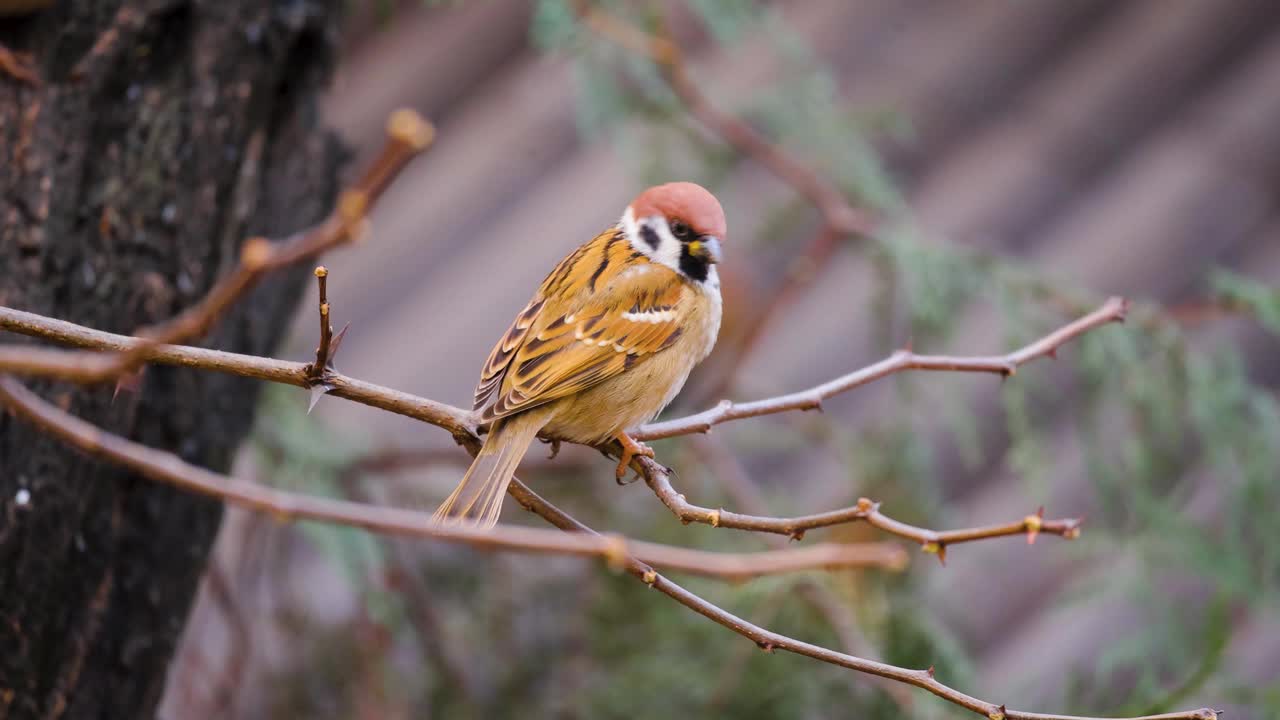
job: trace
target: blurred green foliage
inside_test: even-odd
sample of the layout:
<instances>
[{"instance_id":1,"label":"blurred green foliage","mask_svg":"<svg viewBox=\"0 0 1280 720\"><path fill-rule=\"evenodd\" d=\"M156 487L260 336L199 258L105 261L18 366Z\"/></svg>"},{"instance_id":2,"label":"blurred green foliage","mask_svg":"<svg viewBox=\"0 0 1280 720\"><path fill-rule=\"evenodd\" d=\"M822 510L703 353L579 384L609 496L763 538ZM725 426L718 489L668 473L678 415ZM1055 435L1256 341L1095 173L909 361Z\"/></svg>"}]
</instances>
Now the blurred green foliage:
<instances>
[{"instance_id":1,"label":"blurred green foliage","mask_svg":"<svg viewBox=\"0 0 1280 720\"><path fill-rule=\"evenodd\" d=\"M1061 364L1070 363L1070 393L1047 390L1050 368L1032 365L999 390L1009 444L998 458L987 458L966 407L944 400L943 414L966 467L1003 467L1026 479L1030 496L1047 501L1053 427L1039 421L1054 404L1072 402L1072 427L1099 509L1074 551L1082 558L1121 554L1133 572L1081 580L1065 592L1069 604L1121 596L1145 609L1141 622L1126 625L1092 665L1065 668L1071 680L1056 709L1078 712L1164 712L1206 691L1280 717L1280 685L1246 688L1224 671L1222 662L1242 607L1274 613L1280 606L1280 540L1272 514L1280 505L1280 412L1275 395L1257 387L1230 341L1199 348L1161 308L1137 302L1125 327L1104 328L1075 341ZM469 708L425 659L411 670L386 660L378 667L407 698L451 716L628 718L666 715L751 718L861 717L901 718L904 710L862 677L785 653L769 654L629 579L574 560L528 578L514 564L465 552L433 556L417 568L437 590L451 627L491 681L485 706ZM999 308L1010 348L1038 336L1101 300L1085 290L1062 286L1012 262L931 238L916 223L873 149L870 133L910 133L906 121L888 116L870 119L842 108L834 81L774 10L760 1L690 0L713 42L732 55L739 40L753 33L769 39L782 75L742 104L729 108L833 180L851 200L880 211L883 229L856 246L882 270L872 311L880 318L903 317L916 346L941 347L975 303ZM650 61L596 38L579 24L567 0L538 1L531 35L543 50L572 58L581 131L616 143L638 183L681 175L716 187L743 158L693 124ZM738 587L696 580L690 587L729 610L803 640L840 647L826 618L796 597L800 583L824 582L845 601L867 637L889 662L912 667L936 666L940 679L978 695L968 651L933 611L918 602L922 576L937 568L922 561L905 577L845 573L762 579ZM913 403L924 378L896 378L899 414L856 432L827 424L819 430L848 462L851 488L893 504L897 518L926 525L945 526L942 472L913 419L937 409ZM273 478L338 495L337 469L360 452L362 443L333 436L273 392L265 414ZM389 560L377 541L358 531L308 525L306 536L339 563L392 637L408 637L405 611L386 608L398 597L377 582ZM743 549L757 539L676 524L661 507L641 516L617 512L588 494L592 523L601 528L678 544ZM1211 298L1280 334L1280 289L1225 271L1215 271L1205 280ZM758 248L795 242L791 231L812 214L798 197L761 211ZM729 504L695 454L665 442L658 451L690 476L681 480L703 505ZM793 425L762 431L745 426L730 433L745 448L794 447L809 430ZM960 717L968 715L918 692L911 717ZM647 4L601 3L639 27L659 21ZM1190 578L1210 598L1197 605L1182 604L1168 586ZM795 512L783 490L764 490L777 514ZM1212 475L1213 497L1195 496L1195 477ZM565 493L599 480L564 478ZM315 717L347 717L340 702ZM878 333L885 351L901 331ZM349 681L337 668L326 678L337 686Z\"/></svg>"}]
</instances>

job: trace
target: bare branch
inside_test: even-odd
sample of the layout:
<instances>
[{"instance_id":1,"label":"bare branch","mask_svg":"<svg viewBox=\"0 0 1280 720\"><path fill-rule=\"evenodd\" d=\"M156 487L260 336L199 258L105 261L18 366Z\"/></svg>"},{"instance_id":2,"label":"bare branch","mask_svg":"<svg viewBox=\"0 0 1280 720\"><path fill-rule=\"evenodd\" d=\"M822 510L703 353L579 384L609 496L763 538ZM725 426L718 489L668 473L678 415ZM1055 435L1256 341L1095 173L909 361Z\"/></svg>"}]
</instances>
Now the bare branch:
<instances>
[{"instance_id":1,"label":"bare branch","mask_svg":"<svg viewBox=\"0 0 1280 720\"><path fill-rule=\"evenodd\" d=\"M783 650L831 664L921 688L947 701L993 720L1105 720L1101 718L1037 713L1013 710L963 693L936 680L932 669L916 670L886 664L831 650L768 630L743 619L711 603L673 582L633 556L626 556L620 564L629 574L695 612L750 640L767 652ZM510 485L509 492L521 505L563 530L580 533L595 532L542 498L517 479ZM1209 707L1183 712L1127 718L1115 718L1110 720L1218 720L1218 713ZM469 452L477 452L479 448L478 438L467 442Z\"/></svg>"},{"instance_id":2,"label":"bare branch","mask_svg":"<svg viewBox=\"0 0 1280 720\"><path fill-rule=\"evenodd\" d=\"M634 436L652 439L706 430L722 421L819 406L823 399L906 369L984 372L1011 375L1019 366L1039 357L1053 354L1065 342L1100 325L1122 319L1128 304L1121 298L1111 298L1097 310L1012 353L997 357L963 357L918 355L903 351L881 362L806 391L750 403L734 404L725 402L703 413L643 427ZM683 521L798 537L810 529L861 521L916 542L944 560L948 545L988 538L1025 534L1029 537L1041 532L1071 538L1079 534L1079 521L1070 519L1045 521L1034 515L1002 525L943 532L914 527L883 515L870 499L843 509L797 517L772 517L738 513L692 505L673 487L666 469L649 459L638 466L651 489ZM422 420L450 431L459 442L477 432L473 413L331 372L324 379L334 395ZM146 345L143 356L146 361L206 368L309 388L308 365L182 346ZM120 350L135 347L139 340L0 307L0 328L76 345ZM6 366L0 353L0 370L25 370L23 365ZM47 351L30 348L15 348L35 356Z\"/></svg>"},{"instance_id":3,"label":"bare branch","mask_svg":"<svg viewBox=\"0 0 1280 720\"><path fill-rule=\"evenodd\" d=\"M0 401L20 416L67 443L130 468L150 478L270 515L280 521L313 520L352 526L383 533L464 543L483 549L601 557L614 564L619 556L628 553L673 570L737 581L760 575L824 568L873 566L900 570L906 563L900 548L883 544L867 545L824 544L805 549L754 553L718 553L629 540L619 537L566 535L542 529L506 526L490 531L464 526L435 524L423 513L287 492L213 472L185 462L175 455L126 440L68 414L46 402L12 378L0 376Z\"/></svg>"},{"instance_id":4,"label":"bare branch","mask_svg":"<svg viewBox=\"0 0 1280 720\"><path fill-rule=\"evenodd\" d=\"M187 346L149 343L140 339L96 330L75 324L0 306L0 329L50 340L68 345L121 352L136 351L145 362L204 369L304 388L309 387L308 364ZM324 380L333 387L329 394L423 421L444 429L457 437L475 433L475 420L471 412L331 371ZM55 365L74 355L42 348L0 346L0 372L37 376L62 376L45 370L43 364Z\"/></svg>"},{"instance_id":5,"label":"bare branch","mask_svg":"<svg viewBox=\"0 0 1280 720\"><path fill-rule=\"evenodd\" d=\"M317 266L314 271L317 281L319 299L318 304L320 323L320 340L316 352L316 359L309 367L309 374L313 382L319 382L325 369L332 363L332 356L333 328L331 324L330 309L327 296L327 284L328 270L323 266Z\"/></svg>"},{"instance_id":6,"label":"bare branch","mask_svg":"<svg viewBox=\"0 0 1280 720\"><path fill-rule=\"evenodd\" d=\"M501 533L429 526L419 513L324 499L293 496L188 465L172 455L146 448L106 433L47 404L10 378L0 378L0 400L58 437L85 450L111 458L158 479L270 512L279 518L307 518L355 525L375 531L462 542L484 547L600 556L690 609L747 638L769 652L780 649L853 670L919 687L982 716L1007 720L1093 720L1097 719L1016 711L965 694L936 681L931 671L902 668L834 651L778 634L743 620L692 593L658 573L644 561L645 551L666 548L597 534L540 497L518 480L513 480L509 492L522 505L562 530L569 530L576 546L567 548L529 528L503 528ZM428 422L448 430L473 454L481 445L470 414L453 407L344 377L334 394ZM151 361L201 367L305 387L305 365L194 348L161 345L148 347L144 354ZM83 346L115 345L122 350L139 341L0 307L0 327ZM1124 720L1217 720L1217 712L1204 708L1195 711L1129 718Z\"/></svg>"},{"instance_id":7,"label":"bare branch","mask_svg":"<svg viewBox=\"0 0 1280 720\"><path fill-rule=\"evenodd\" d=\"M320 324L320 340L316 350L316 360L306 367L308 387L311 391L308 407L308 413L313 409L320 398L334 388L328 381L328 376L335 371L334 360L349 326L344 326L343 330L335 335L331 322L331 310L327 295L327 284L328 270L323 266L317 266L314 271L317 280L319 301L318 305Z\"/></svg>"},{"instance_id":8,"label":"bare branch","mask_svg":"<svg viewBox=\"0 0 1280 720\"><path fill-rule=\"evenodd\" d=\"M975 356L971 357L916 354L904 349L878 362L817 386L795 393L744 403L723 400L713 408L689 416L646 425L629 435L637 440L651 440L708 431L715 425L728 421L794 410L820 409L823 400L899 372L912 370L985 373L1012 376L1020 366L1040 357L1055 356L1059 347L1078 336L1109 323L1123 321L1128 307L1127 300L1113 296L1096 310L1017 350L1002 356Z\"/></svg>"},{"instance_id":9,"label":"bare branch","mask_svg":"<svg viewBox=\"0 0 1280 720\"><path fill-rule=\"evenodd\" d=\"M939 554L944 560L946 548L951 545L992 538L1025 535L1030 539L1042 533L1073 539L1079 536L1081 520L1069 519L1046 521L1038 514L1031 514L1018 521L1004 524L949 531L937 531L913 526L890 518L879 511L879 504L862 497L856 505L836 510L797 517L774 517L743 514L721 509L713 509L692 504L672 486L669 473L658 463L643 457L641 472L647 484L665 505L684 523L696 522L712 526L778 534L800 539L808 530L862 521L894 535L919 543L925 551Z\"/></svg>"},{"instance_id":10,"label":"bare branch","mask_svg":"<svg viewBox=\"0 0 1280 720\"><path fill-rule=\"evenodd\" d=\"M79 383L94 383L118 378L135 370L147 361L151 349L160 344L174 343L203 335L230 306L252 288L266 274L352 241L362 235L367 214L394 178L411 159L429 146L435 136L433 127L411 110L401 110L392 114L388 124L388 139L381 152L356 185L342 193L335 208L325 220L308 230L276 243L260 237L248 238L242 247L240 260L236 269L216 283L202 299L167 322L137 331L141 340L114 356L88 352L64 352L58 358L54 351L43 351L36 355L23 348L0 348L0 368L24 369L25 374L46 376Z\"/></svg>"}]
</instances>

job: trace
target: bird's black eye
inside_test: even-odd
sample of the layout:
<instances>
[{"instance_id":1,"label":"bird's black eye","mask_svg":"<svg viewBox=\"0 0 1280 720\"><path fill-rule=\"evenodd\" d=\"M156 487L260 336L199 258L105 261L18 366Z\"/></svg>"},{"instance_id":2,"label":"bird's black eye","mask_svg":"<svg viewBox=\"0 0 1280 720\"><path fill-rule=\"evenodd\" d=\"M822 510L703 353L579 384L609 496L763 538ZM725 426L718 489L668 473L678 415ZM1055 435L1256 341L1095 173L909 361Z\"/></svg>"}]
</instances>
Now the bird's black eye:
<instances>
[{"instance_id":1,"label":"bird's black eye","mask_svg":"<svg viewBox=\"0 0 1280 720\"><path fill-rule=\"evenodd\" d=\"M684 221L676 220L671 223L671 231L676 238L681 241L688 241L693 239L693 233L690 227Z\"/></svg>"}]
</instances>

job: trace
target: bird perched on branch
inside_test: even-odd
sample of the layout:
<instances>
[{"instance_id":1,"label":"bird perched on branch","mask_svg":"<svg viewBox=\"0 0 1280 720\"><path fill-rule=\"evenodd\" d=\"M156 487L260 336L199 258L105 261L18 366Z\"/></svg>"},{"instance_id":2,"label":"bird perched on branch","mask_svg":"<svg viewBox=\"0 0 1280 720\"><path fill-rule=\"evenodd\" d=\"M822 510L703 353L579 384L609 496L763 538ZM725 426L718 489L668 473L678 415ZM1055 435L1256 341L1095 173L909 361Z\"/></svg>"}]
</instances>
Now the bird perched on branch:
<instances>
[{"instance_id":1,"label":"bird perched on branch","mask_svg":"<svg viewBox=\"0 0 1280 720\"><path fill-rule=\"evenodd\" d=\"M489 355L475 393L475 408L491 426L485 444L457 487L434 514L437 522L458 521L490 527L497 522L503 496L516 468L536 435L593 445L616 439L623 449L615 474L622 479L635 455L653 457L653 450L629 437L626 431L652 419L677 395L691 371L714 347L721 321L721 295L716 267L727 228L722 208L712 193L694 183L676 182L648 188L630 203L619 222L564 258L550 274Z\"/></svg>"}]
</instances>

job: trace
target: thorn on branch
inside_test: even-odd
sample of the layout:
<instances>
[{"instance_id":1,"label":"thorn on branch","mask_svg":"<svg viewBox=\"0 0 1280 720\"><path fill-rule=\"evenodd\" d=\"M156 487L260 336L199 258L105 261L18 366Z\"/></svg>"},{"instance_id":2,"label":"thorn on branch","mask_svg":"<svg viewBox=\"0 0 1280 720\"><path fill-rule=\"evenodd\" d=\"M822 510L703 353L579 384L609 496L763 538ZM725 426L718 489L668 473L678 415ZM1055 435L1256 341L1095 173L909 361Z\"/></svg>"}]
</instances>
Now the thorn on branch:
<instances>
[{"instance_id":1,"label":"thorn on branch","mask_svg":"<svg viewBox=\"0 0 1280 720\"><path fill-rule=\"evenodd\" d=\"M145 371L145 365L133 371L122 374L117 380L113 391L112 400L113 404L122 391L131 394L135 394L140 390L143 375Z\"/></svg>"},{"instance_id":2,"label":"thorn on branch","mask_svg":"<svg viewBox=\"0 0 1280 720\"><path fill-rule=\"evenodd\" d=\"M770 654L774 654L775 647L772 643L765 641L760 641L756 643L759 649L766 653Z\"/></svg>"},{"instance_id":3,"label":"thorn on branch","mask_svg":"<svg viewBox=\"0 0 1280 720\"><path fill-rule=\"evenodd\" d=\"M1002 704L998 708L988 713L989 720L1006 720L1006 705Z\"/></svg>"},{"instance_id":4,"label":"thorn on branch","mask_svg":"<svg viewBox=\"0 0 1280 720\"><path fill-rule=\"evenodd\" d=\"M927 541L922 544L922 551L931 554L936 554L942 566L946 566L946 547L945 543L938 541Z\"/></svg>"},{"instance_id":5,"label":"thorn on branch","mask_svg":"<svg viewBox=\"0 0 1280 720\"><path fill-rule=\"evenodd\" d=\"M935 679L935 667L932 665L927 668L926 673L930 679Z\"/></svg>"}]
</instances>

